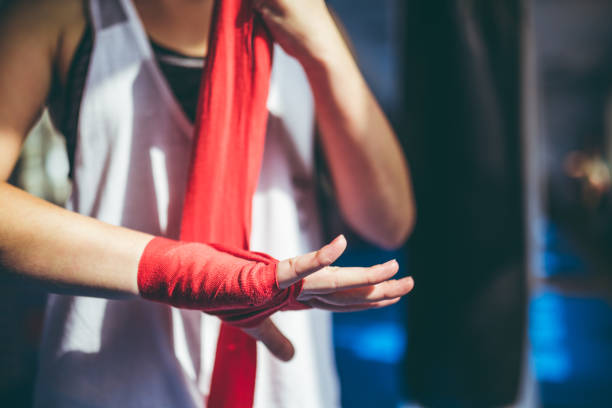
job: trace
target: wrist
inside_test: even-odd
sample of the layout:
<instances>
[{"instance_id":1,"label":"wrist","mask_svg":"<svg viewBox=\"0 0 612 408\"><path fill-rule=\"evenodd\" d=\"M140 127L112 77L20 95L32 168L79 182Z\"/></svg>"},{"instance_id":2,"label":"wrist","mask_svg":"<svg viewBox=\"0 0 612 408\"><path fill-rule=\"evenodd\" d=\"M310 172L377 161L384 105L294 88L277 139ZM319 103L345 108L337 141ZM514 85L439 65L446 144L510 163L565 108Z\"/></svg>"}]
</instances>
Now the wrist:
<instances>
[{"instance_id":1,"label":"wrist","mask_svg":"<svg viewBox=\"0 0 612 408\"><path fill-rule=\"evenodd\" d=\"M228 247L222 245L181 242L159 237L155 237L148 243L141 257L138 270L138 290L143 298L182 308L195 309L215 315L236 326L247 327L257 324L276 311L296 307L295 301L302 288L301 283L281 291L276 279L278 261L264 254Z\"/></svg>"},{"instance_id":2,"label":"wrist","mask_svg":"<svg viewBox=\"0 0 612 408\"><path fill-rule=\"evenodd\" d=\"M320 70L332 66L338 58L352 57L348 49L333 13L325 6L317 10L314 15L309 16L309 20L314 23L301 28L301 34L295 37L301 39L297 42L301 45L296 48L296 52L294 56L302 65L305 70Z\"/></svg>"},{"instance_id":3,"label":"wrist","mask_svg":"<svg viewBox=\"0 0 612 408\"><path fill-rule=\"evenodd\" d=\"M304 69L307 75L318 75L327 71L339 64L342 64L346 58L352 57L340 35L334 27L329 35L323 35L319 33L313 34L313 38L307 40L302 52L298 53L295 57Z\"/></svg>"}]
</instances>

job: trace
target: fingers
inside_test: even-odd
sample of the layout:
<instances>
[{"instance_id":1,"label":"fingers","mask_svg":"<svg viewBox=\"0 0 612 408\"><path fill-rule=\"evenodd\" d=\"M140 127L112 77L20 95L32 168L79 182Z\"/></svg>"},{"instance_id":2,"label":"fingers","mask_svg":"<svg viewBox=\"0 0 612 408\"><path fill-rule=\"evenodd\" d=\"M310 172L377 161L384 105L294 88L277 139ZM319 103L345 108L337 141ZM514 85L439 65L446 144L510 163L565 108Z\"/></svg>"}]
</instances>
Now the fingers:
<instances>
[{"instance_id":1,"label":"fingers","mask_svg":"<svg viewBox=\"0 0 612 408\"><path fill-rule=\"evenodd\" d=\"M346 290L320 295L316 295L315 298L319 299L329 304L340 306L360 305L370 303L378 303L384 301L393 300L402 297L411 291L414 286L414 280L410 277L406 277L398 280L389 280L375 285Z\"/></svg>"},{"instance_id":2,"label":"fingers","mask_svg":"<svg viewBox=\"0 0 612 408\"><path fill-rule=\"evenodd\" d=\"M310 306L314 308L326 310L334 312L354 312L380 308L389 306L398 302L402 298L397 298L383 301L379 302L362 304L358 305L342 306L335 305L327 303L320 299L315 298L307 302Z\"/></svg>"},{"instance_id":3,"label":"fingers","mask_svg":"<svg viewBox=\"0 0 612 408\"><path fill-rule=\"evenodd\" d=\"M325 268L305 279L302 294L305 296L315 294L325 294L360 287L375 285L385 281L391 278L398 272L399 268L397 261L393 260L386 263L369 267L341 267L343 268L329 267Z\"/></svg>"},{"instance_id":4,"label":"fingers","mask_svg":"<svg viewBox=\"0 0 612 408\"><path fill-rule=\"evenodd\" d=\"M331 242L317 251L279 262L277 269L277 280L280 288L284 289L313 273L319 271L323 268L330 265L339 258L346 248L347 244L345 237L341 234Z\"/></svg>"},{"instance_id":5,"label":"fingers","mask_svg":"<svg viewBox=\"0 0 612 408\"><path fill-rule=\"evenodd\" d=\"M274 356L283 361L288 361L292 359L295 353L293 345L269 318L259 325L253 328L244 328L243 331L255 339L262 342Z\"/></svg>"}]
</instances>

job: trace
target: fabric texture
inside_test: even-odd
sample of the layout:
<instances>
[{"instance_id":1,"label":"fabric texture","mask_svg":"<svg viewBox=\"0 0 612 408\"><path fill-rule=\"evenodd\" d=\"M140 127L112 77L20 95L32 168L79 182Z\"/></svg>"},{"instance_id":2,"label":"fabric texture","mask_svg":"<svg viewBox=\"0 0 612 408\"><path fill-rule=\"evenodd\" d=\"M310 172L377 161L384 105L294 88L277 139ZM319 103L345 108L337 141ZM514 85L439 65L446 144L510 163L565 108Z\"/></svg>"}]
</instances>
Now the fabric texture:
<instances>
[{"instance_id":1,"label":"fabric texture","mask_svg":"<svg viewBox=\"0 0 612 408\"><path fill-rule=\"evenodd\" d=\"M81 105L94 44L94 28L88 19L84 32L72 58L65 87L53 86L48 102L50 117L54 125L65 139L69 166L69 176L72 177L78 132L78 127ZM172 91L175 98L190 121L194 122L195 120L199 90L203 69L206 59L186 56L162 46L149 37L150 45L158 65Z\"/></svg>"}]
</instances>

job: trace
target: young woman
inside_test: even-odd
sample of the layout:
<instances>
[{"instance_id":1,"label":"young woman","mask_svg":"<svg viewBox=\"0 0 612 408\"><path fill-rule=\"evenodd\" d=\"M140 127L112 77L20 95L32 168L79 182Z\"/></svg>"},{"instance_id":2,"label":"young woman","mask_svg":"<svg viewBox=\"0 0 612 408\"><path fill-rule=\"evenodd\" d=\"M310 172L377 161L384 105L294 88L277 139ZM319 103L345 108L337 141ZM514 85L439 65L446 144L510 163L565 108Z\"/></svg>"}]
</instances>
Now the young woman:
<instances>
[{"instance_id":1,"label":"young woman","mask_svg":"<svg viewBox=\"0 0 612 408\"><path fill-rule=\"evenodd\" d=\"M216 317L143 300L138 283L139 261L154 235L178 239L199 83L209 41L214 0L33 0L14 2L0 20L0 178L7 180L24 139L45 106L49 106L54 122L67 139L74 189L65 211L4 183L0 184L0 266L58 293L49 298L35 405L49 407L169 407L202 406L209 392L219 322ZM364 81L323 0L265 0L252 2L277 42L268 105L270 115L261 175L253 203L251 248L284 260L276 267L276 279L281 290L304 279L298 300L316 310L279 313L247 332L260 341L254 402L255 407L336 406L339 400L333 365L328 311L350 311L390 305L412 289L412 279L389 280L399 269L396 262L365 268L330 268L347 244L342 237L321 248L321 235L312 182L314 120L317 124L343 217L363 237L384 247L397 247L406 239L414 221L414 208L408 172L396 137Z\"/></svg>"}]
</instances>

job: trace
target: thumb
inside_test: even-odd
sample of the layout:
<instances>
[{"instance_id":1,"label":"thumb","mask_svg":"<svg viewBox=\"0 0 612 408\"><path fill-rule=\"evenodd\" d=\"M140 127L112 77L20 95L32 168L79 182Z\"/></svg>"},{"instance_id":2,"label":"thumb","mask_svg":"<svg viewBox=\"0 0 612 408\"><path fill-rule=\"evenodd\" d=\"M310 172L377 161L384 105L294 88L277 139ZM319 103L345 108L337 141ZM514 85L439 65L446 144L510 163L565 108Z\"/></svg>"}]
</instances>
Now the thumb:
<instances>
[{"instance_id":1,"label":"thumb","mask_svg":"<svg viewBox=\"0 0 612 408\"><path fill-rule=\"evenodd\" d=\"M283 334L272 321L269 317L258 326L251 328L242 328L243 331L255 339L262 342L274 356L283 361L288 361L293 358L295 351L291 342Z\"/></svg>"},{"instance_id":2,"label":"thumb","mask_svg":"<svg viewBox=\"0 0 612 408\"><path fill-rule=\"evenodd\" d=\"M346 238L342 235L338 235L334 240L317 251L279 262L277 266L277 282L280 289L285 289L291 285L303 279L307 276L320 270L320 269L330 265L339 258L347 247Z\"/></svg>"}]
</instances>

